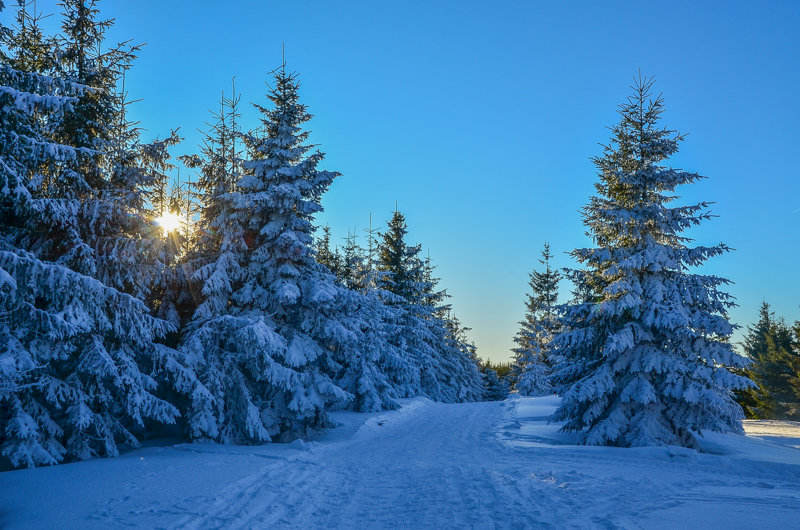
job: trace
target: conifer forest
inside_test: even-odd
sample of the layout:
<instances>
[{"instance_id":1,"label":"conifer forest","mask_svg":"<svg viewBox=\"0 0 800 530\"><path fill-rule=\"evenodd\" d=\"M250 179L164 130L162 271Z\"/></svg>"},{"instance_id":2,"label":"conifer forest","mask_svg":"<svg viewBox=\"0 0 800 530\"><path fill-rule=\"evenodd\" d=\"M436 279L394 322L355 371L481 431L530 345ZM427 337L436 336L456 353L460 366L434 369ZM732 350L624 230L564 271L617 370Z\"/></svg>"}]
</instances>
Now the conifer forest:
<instances>
[{"instance_id":1,"label":"conifer forest","mask_svg":"<svg viewBox=\"0 0 800 530\"><path fill-rule=\"evenodd\" d=\"M131 41L114 46L104 36L115 22L104 17L98 0L60 0L58 32L48 34L32 1L1 5L16 22L0 32L0 469L17 470L124 455L165 438L178 447L300 447L355 420L368 427L368 418L399 418L431 403L454 405L438 421L459 425L457 404L490 402L504 412L542 405L528 415L571 445L613 448L668 448L670 457L710 453L707 435L745 435L744 420L800 421L800 323L776 314L765 300L754 323L732 323L731 279L702 272L705 261L735 259L727 244L699 245L687 233L700 233L712 217L709 202L679 201L684 189L700 181L703 168L675 169L670 161L689 138L664 120L665 100L653 78L636 71L629 91L622 95L606 144L594 150L595 190L578 213L592 244L586 248L553 248L544 240L519 299L525 303L507 363L486 359L469 337L471 322L459 321L427 248L409 236L415 220L400 211L380 212L341 242L318 220L325 195L342 175L326 162L324 147L311 142L309 124L314 110L303 102L302 76L285 60L265 74L267 97L227 91L204 112L207 126L194 154L174 155L183 140L179 126L148 140L132 114L125 80L142 48ZM283 519L242 519L239 512L215 519L222 528L235 519L243 527L281 527ZM528 432L521 416L504 427L507 438ZM573 265L557 268L553 256L567 252ZM444 526L481 526L456 517ZM243 115L256 117L258 126L245 129ZM741 324L744 340L733 339ZM377 518L374 527L392 526ZM518 527L537 527L532 519Z\"/></svg>"}]
</instances>

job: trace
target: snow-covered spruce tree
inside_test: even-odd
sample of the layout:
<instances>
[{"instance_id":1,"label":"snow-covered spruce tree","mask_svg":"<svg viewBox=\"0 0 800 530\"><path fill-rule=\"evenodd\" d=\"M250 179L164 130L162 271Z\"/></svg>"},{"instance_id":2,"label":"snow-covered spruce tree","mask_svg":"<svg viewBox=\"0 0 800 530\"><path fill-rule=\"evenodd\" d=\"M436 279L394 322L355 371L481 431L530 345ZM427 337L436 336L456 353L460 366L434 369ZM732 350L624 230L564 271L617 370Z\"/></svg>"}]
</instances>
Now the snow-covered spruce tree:
<instances>
[{"instance_id":1,"label":"snow-covered spruce tree","mask_svg":"<svg viewBox=\"0 0 800 530\"><path fill-rule=\"evenodd\" d=\"M148 419L171 423L179 413L174 406L156 396L155 372L175 361L170 352L153 342L168 331L168 324L148 316L143 302L90 276L97 271L94 251L80 232L85 197L94 190L78 167L100 154L92 148L63 145L53 140L80 98L90 89L75 82L37 72L22 72L8 64L43 65L48 61L33 61L18 33L35 34L35 20L28 18L23 5L18 15L19 32L3 32L2 70L0 74L2 121L2 176L0 182L0 266L6 273L0 323L0 353L4 367L17 373L16 391L4 397L0 410L3 452L16 465L54 464L62 460L116 455L119 441L133 447L139 444L134 432Z\"/></svg>"},{"instance_id":2,"label":"snow-covered spruce tree","mask_svg":"<svg viewBox=\"0 0 800 530\"><path fill-rule=\"evenodd\" d=\"M38 129L46 117L56 116L77 99L70 95L84 89L44 75L23 73L6 66L0 67L0 94L2 150L0 157L0 257L3 281L0 314L0 357L4 371L15 382L11 392L4 393L0 411L3 453L16 465L54 464L62 460L117 454L117 441L138 444L128 428L146 417L172 422L178 410L151 394L156 385L150 376L141 372L133 360L150 352L155 358L160 354L151 341L168 330L164 323L147 316L144 303L58 263L58 256L38 256L24 248L28 241L49 230L53 211L67 217L75 213L70 201L54 201L42 193L40 182L42 168L79 156L73 148L47 141Z\"/></svg>"},{"instance_id":3,"label":"snow-covered spruce tree","mask_svg":"<svg viewBox=\"0 0 800 530\"><path fill-rule=\"evenodd\" d=\"M62 31L58 39L59 52L55 70L60 77L91 88L80 95L72 111L51 128L52 138L61 143L93 151L63 166L57 179L79 174L86 186L76 196L80 203L76 232L91 252L80 268L106 285L145 301L153 316L167 320L175 331L180 323L175 305L181 270L175 267L179 242L175 233L165 234L156 219L163 214L163 201L155 200L172 165L169 149L182 141L174 130L166 138L142 143L137 126L128 120L124 79L141 47L124 42L104 50L105 32L113 26L113 20L101 20L97 0L63 0L62 6ZM140 370L151 375L160 383L172 382L169 389L162 387L173 400L181 382L193 377L177 362L174 350L155 345L158 358L145 355L129 359L124 352L131 350L130 346L107 344L121 352L119 361L124 364L138 363ZM174 331L169 333L166 342L175 343Z\"/></svg>"},{"instance_id":4,"label":"snow-covered spruce tree","mask_svg":"<svg viewBox=\"0 0 800 530\"><path fill-rule=\"evenodd\" d=\"M475 344L468 339L467 333L471 328L462 325L460 321L452 311L451 305L442 303L443 298L450 296L444 291L436 291L436 286L439 282L439 278L434 278L432 272L434 267L429 256L425 261L424 274L423 278L430 285L431 292L440 294L442 298L437 303L434 313L434 317L439 320L441 328L444 329L444 338L445 344L449 351L446 355L448 359L443 366L450 366L455 377L450 377L449 381L455 383L460 388L458 401L472 401L486 399L484 395L477 386L476 372L480 375L480 361ZM507 381L503 380L504 386L508 389Z\"/></svg>"},{"instance_id":5,"label":"snow-covered spruce tree","mask_svg":"<svg viewBox=\"0 0 800 530\"><path fill-rule=\"evenodd\" d=\"M241 142L237 143L240 133L237 123L239 98L235 94L230 98L222 97L220 108L201 147L201 155L182 157L186 166L199 169L199 178L195 185L201 206L197 232L200 236L189 248L182 267L188 273L190 290L197 303L183 334L179 348L185 362L197 375L187 408L187 431L192 439L210 439L224 443L249 443L267 441L281 429L278 423L286 412L278 405L267 401L268 394L276 389L291 391L298 387L299 375L273 358L286 350L285 340L275 333L267 315L262 312L245 311L233 301L233 294L241 288L247 279L247 245L242 224L247 215L246 210L238 210L233 204L237 182L241 175Z\"/></svg>"},{"instance_id":6,"label":"snow-covered spruce tree","mask_svg":"<svg viewBox=\"0 0 800 530\"><path fill-rule=\"evenodd\" d=\"M244 310L268 314L275 331L287 344L279 359L299 374L292 392L277 392L268 399L287 412L281 423L282 430L300 435L305 429L325 426L328 421L325 409L349 405L359 410L376 410L396 406L392 385L379 367L382 337L374 310L380 308L359 294L337 283L332 273L317 262L313 249L314 215L323 210L319 201L338 173L316 169L324 155L306 143L309 133L300 127L312 117L299 101L297 75L286 73L285 65L275 71L275 85L268 95L273 108L257 107L262 114L262 134L244 135L251 159L242 164L247 174L241 178L234 202L237 208L247 212L244 233L247 244L247 275L242 288L233 295L233 303Z\"/></svg>"},{"instance_id":7,"label":"snow-covered spruce tree","mask_svg":"<svg viewBox=\"0 0 800 530\"><path fill-rule=\"evenodd\" d=\"M380 332L381 340L380 345L382 353L379 359L379 368L387 377L398 396L405 397L420 395L420 371L413 358L396 345L396 341L391 339L400 331L404 316L404 308L394 302L404 300L393 293L382 288L390 273L380 269L378 231L372 224L372 215L370 214L369 226L363 230L367 239L366 245L362 247L356 243L355 228L353 233L348 235L344 256L347 277L353 289L362 294L369 302L373 316L372 320L375 330Z\"/></svg>"},{"instance_id":8,"label":"snow-covered spruce tree","mask_svg":"<svg viewBox=\"0 0 800 530\"><path fill-rule=\"evenodd\" d=\"M76 218L79 227L69 229L76 239L84 242L91 251L80 265L82 269L108 285L150 302L161 316L169 314L156 305L163 297L163 285L170 282L173 275L169 266L174 259L175 244L164 237L154 222L154 207L164 208L157 200L167 169L171 169L169 149L181 140L174 131L167 138L144 144L139 140L139 129L127 120L124 77L135 59L140 46L124 43L103 51L104 35L114 22L100 19L96 0L65 0L61 3L63 19L56 70L61 77L92 88L83 93L62 122L52 129L53 139L64 144L93 150L93 154L84 156L65 166L58 178L62 180L78 175L87 186L79 197L81 208Z\"/></svg>"},{"instance_id":9,"label":"snow-covered spruce tree","mask_svg":"<svg viewBox=\"0 0 800 530\"><path fill-rule=\"evenodd\" d=\"M19 30L7 38L7 60L18 70L48 74L88 88L80 93L71 105L71 111L62 115L59 120L49 120L41 131L49 141L77 148L78 157L42 170L41 187L51 200L70 201L75 209L75 214L65 218L56 211L45 210L41 214L56 216L48 222L56 229L28 242L30 249L42 255L58 255L59 262L78 272L94 277L103 283L141 299L152 298L150 288L163 282L163 274L170 272L161 265L169 249L166 241L157 236L145 205L146 189L152 185L152 175L144 168L151 157L144 151L152 145L140 145L137 128L125 119L124 87L121 92L116 87L135 59L139 47L124 43L102 52L105 31L113 25L113 21L99 20L95 1L67 0L61 3L63 10L62 35L51 39L43 37L35 19L27 13L28 3L24 1L18 13Z\"/></svg>"},{"instance_id":10,"label":"snow-covered spruce tree","mask_svg":"<svg viewBox=\"0 0 800 530\"><path fill-rule=\"evenodd\" d=\"M358 242L358 236L354 227L353 233L348 228L348 233L342 255L342 265L339 270L337 277L346 287L352 290L364 293L368 292L373 286L368 285L367 277L373 269L365 250Z\"/></svg>"},{"instance_id":11,"label":"snow-covered spruce tree","mask_svg":"<svg viewBox=\"0 0 800 530\"><path fill-rule=\"evenodd\" d=\"M479 381L480 371L480 363L474 343L468 341L466 333L470 328L463 326L453 313L450 304L443 303L450 295L444 290L436 290L440 279L433 276L434 266L429 255L424 259L423 272L424 301L434 308L429 318L431 322L436 322L436 334L444 337L444 348L441 349L443 361L442 365L450 370L450 375L444 380L450 385L458 388L457 401L473 401L483 399ZM444 331L443 335L439 335L440 329Z\"/></svg>"},{"instance_id":12,"label":"snow-covered spruce tree","mask_svg":"<svg viewBox=\"0 0 800 530\"><path fill-rule=\"evenodd\" d=\"M512 350L515 355L513 371L515 380L514 389L522 395L531 396L540 396L552 394L550 376L551 365L549 343L559 326L555 311L558 295L558 283L562 275L550 266L551 255L549 244L545 243L540 263L546 267L543 273L535 270L530 274L529 285L532 291L527 295L525 319L520 322L521 329L514 338L517 347Z\"/></svg>"},{"instance_id":13,"label":"snow-covered spruce tree","mask_svg":"<svg viewBox=\"0 0 800 530\"><path fill-rule=\"evenodd\" d=\"M434 400L448 402L477 401L483 398L482 380L476 358L472 356L470 347L446 320L451 306L442 303L447 296L446 291L436 291L437 279L433 278L430 261L423 261L419 256L421 245L409 246L406 242L407 226L403 214L395 210L391 220L387 222L388 230L382 234L377 250L378 285L381 290L390 294L383 296L387 304L401 310L390 324L390 339L419 370L419 392Z\"/></svg>"},{"instance_id":14,"label":"snow-covered spruce tree","mask_svg":"<svg viewBox=\"0 0 800 530\"><path fill-rule=\"evenodd\" d=\"M795 367L793 376L789 377L789 382L793 388L796 398L800 399L800 321L796 321L792 327L793 342L791 350L791 354L796 364L793 366ZM800 414L800 410L792 410L792 416L796 416Z\"/></svg>"},{"instance_id":15,"label":"snow-covered spruce tree","mask_svg":"<svg viewBox=\"0 0 800 530\"><path fill-rule=\"evenodd\" d=\"M652 80L639 78L628 101L620 106L621 118L603 155L593 160L599 171L598 193L583 210L584 221L598 248L575 249L571 255L587 269L570 271L568 275L594 291L595 300L562 308L567 329L555 337L552 343L556 364L553 375L563 402L550 420L565 421L562 431L578 433L580 443L592 445L640 446L676 444L699 449L696 437L705 430L742 433L742 409L732 400L732 390L745 388L752 382L730 372L726 367L743 367L747 361L735 353L728 339L734 329L727 319L727 310L735 303L719 287L730 282L722 278L691 273L689 269L729 250L726 245L689 247L683 231L709 218L708 203L668 208L677 186L694 182L701 176L659 165L676 152L683 137L657 125L663 109L663 98L650 99Z\"/></svg>"},{"instance_id":16,"label":"snow-covered spruce tree","mask_svg":"<svg viewBox=\"0 0 800 530\"><path fill-rule=\"evenodd\" d=\"M375 368L384 375L398 397L412 397L420 394L419 371L412 359L390 340L398 331L398 322L402 321L403 309L386 301L397 299L395 295L381 288L382 280L388 273L377 270L377 250L378 246L375 236L377 230L371 228L371 221L370 228L365 230L368 241L366 248L358 244L356 231L349 231L343 253L318 250L317 260L324 265L332 260L337 263L336 276L341 285L361 295L358 306L365 322L369 322L369 333L364 334L370 338L371 345L360 349L374 350L378 353L372 356ZM366 400L358 398L359 392L353 392L353 383L361 378L358 375L359 371L347 370L339 375L336 380L338 384L357 396L353 406L357 410L367 410L361 404ZM317 247L328 240L327 231Z\"/></svg>"},{"instance_id":17,"label":"snow-covered spruce tree","mask_svg":"<svg viewBox=\"0 0 800 530\"><path fill-rule=\"evenodd\" d=\"M397 408L396 397L409 397L414 395L416 370L414 366L403 356L402 352L389 341L391 323L396 316L395 311L384 303L380 292L374 289L368 289L363 293L348 291L347 296L352 298L347 304L352 308L348 311L357 325L356 334L358 341L340 352L336 357L339 368L332 372L334 383L354 396L348 408L362 412L369 412Z\"/></svg>"}]
</instances>

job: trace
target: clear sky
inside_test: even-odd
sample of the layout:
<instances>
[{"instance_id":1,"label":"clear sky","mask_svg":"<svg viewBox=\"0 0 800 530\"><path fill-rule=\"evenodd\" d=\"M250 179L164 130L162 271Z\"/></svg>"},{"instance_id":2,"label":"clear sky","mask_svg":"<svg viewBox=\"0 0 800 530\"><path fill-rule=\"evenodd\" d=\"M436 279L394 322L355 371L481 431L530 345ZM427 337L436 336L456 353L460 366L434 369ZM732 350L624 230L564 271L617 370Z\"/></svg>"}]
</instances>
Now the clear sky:
<instances>
[{"instance_id":1,"label":"clear sky","mask_svg":"<svg viewBox=\"0 0 800 530\"><path fill-rule=\"evenodd\" d=\"M104 16L117 19L108 41L147 42L125 83L136 104L131 112L152 138L178 126L186 141L174 153L194 152L210 108L215 108L222 91L229 93L233 75L244 102L266 103L264 83L281 61L281 45L285 43L287 67L299 73L302 100L316 117L311 121L312 139L327 156L323 166L343 173L324 197L320 224L330 224L335 239L343 238L349 229L384 224L397 204L408 220L411 241L429 250L457 316L469 327L481 357L508 361L518 321L523 317L528 275L548 240L557 266L573 266L565 252L589 244L578 211L593 193L596 174L589 157L598 155L616 119L615 108L629 95L632 78L639 72L653 77L667 104L663 124L688 135L672 165L709 177L681 191L685 202L716 201L711 210L719 216L689 233L700 244L726 243L737 251L710 261L701 272L724 276L735 282L729 289L741 305L730 314L741 326L753 322L762 299L791 321L800 319L800 66L800 2L699 2L408 1L402 2L104 0L99 3ZM38 0L38 10L58 13L54 1ZM255 125L256 113L245 107L245 125ZM14 12L10 5L0 18L7 25ZM562 285L564 300L570 287Z\"/></svg>"}]
</instances>

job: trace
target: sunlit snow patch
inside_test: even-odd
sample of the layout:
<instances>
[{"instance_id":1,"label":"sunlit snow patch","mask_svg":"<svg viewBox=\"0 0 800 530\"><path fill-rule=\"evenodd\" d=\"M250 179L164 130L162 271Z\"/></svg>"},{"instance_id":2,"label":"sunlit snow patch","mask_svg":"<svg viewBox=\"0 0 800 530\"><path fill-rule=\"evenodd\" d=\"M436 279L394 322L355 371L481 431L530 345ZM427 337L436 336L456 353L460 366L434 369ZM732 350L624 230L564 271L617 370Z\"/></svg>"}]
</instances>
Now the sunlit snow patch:
<instances>
[{"instance_id":1,"label":"sunlit snow patch","mask_svg":"<svg viewBox=\"0 0 800 530\"><path fill-rule=\"evenodd\" d=\"M569 445L575 443L575 436L558 432L562 424L558 423L548 424L547 418L553 414L561 401L558 396L534 397L526 397L515 394L510 394L505 413L505 422L501 425L497 435L503 444L514 447L535 447L561 445Z\"/></svg>"},{"instance_id":2,"label":"sunlit snow patch","mask_svg":"<svg viewBox=\"0 0 800 530\"><path fill-rule=\"evenodd\" d=\"M800 423L798 422L771 420L745 420L743 423L747 436L760 438L775 443L798 449L800 449Z\"/></svg>"}]
</instances>

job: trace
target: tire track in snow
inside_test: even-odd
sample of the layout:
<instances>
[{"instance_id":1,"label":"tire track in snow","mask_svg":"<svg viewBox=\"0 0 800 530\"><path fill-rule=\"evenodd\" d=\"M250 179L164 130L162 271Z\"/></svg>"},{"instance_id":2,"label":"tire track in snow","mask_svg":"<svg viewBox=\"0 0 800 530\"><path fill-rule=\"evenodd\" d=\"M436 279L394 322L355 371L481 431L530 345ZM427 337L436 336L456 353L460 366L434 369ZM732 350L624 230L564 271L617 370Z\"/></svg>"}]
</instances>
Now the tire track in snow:
<instances>
[{"instance_id":1,"label":"tire track in snow","mask_svg":"<svg viewBox=\"0 0 800 530\"><path fill-rule=\"evenodd\" d=\"M223 528L238 529L256 527L263 528L271 519L287 512L303 498L314 483L318 474L317 462L300 459L294 459L267 466L257 472L242 478L225 487L218 496L211 499L193 499L185 503L191 505L208 506L208 509L193 510L176 524L167 527L171 530L198 530L210 528Z\"/></svg>"}]
</instances>

